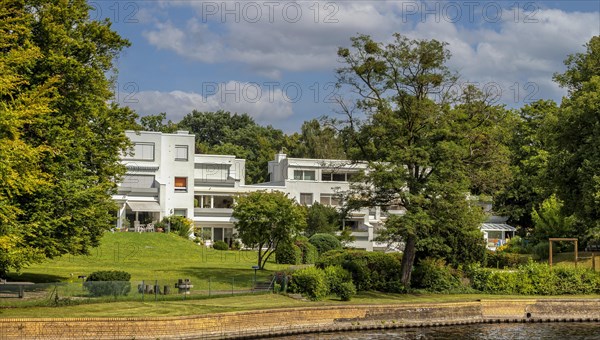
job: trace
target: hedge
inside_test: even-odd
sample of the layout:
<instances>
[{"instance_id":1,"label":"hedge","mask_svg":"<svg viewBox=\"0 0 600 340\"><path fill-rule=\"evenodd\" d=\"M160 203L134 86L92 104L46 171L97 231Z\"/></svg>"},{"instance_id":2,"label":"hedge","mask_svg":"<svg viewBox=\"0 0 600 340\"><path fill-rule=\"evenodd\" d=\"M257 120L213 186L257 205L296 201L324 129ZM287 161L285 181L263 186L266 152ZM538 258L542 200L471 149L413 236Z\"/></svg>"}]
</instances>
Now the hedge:
<instances>
[{"instance_id":1,"label":"hedge","mask_svg":"<svg viewBox=\"0 0 600 340\"><path fill-rule=\"evenodd\" d=\"M131 277L129 273L122 271L98 271L90 274L84 283L84 288L89 291L92 296L125 296L130 292L131 286L129 281Z\"/></svg>"},{"instance_id":2,"label":"hedge","mask_svg":"<svg viewBox=\"0 0 600 340\"><path fill-rule=\"evenodd\" d=\"M299 247L292 243L283 243L279 244L275 251L275 259L276 263L281 264L286 264L297 265L302 263L302 252Z\"/></svg>"},{"instance_id":3,"label":"hedge","mask_svg":"<svg viewBox=\"0 0 600 340\"><path fill-rule=\"evenodd\" d=\"M318 233L310 237L309 242L314 245L317 249L319 255L331 250L342 249L341 243L335 236L330 234Z\"/></svg>"}]
</instances>

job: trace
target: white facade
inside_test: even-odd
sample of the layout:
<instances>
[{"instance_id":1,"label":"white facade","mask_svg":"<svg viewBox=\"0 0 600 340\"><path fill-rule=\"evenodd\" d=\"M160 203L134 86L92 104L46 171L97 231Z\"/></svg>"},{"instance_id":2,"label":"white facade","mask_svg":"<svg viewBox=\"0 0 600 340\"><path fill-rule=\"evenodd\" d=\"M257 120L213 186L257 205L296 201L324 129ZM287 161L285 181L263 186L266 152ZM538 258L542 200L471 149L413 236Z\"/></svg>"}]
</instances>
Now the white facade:
<instances>
[{"instance_id":1,"label":"white facade","mask_svg":"<svg viewBox=\"0 0 600 340\"><path fill-rule=\"evenodd\" d=\"M268 164L269 182L252 185L245 185L245 160L229 155L194 155L195 136L182 131L174 134L128 131L127 135L134 145L131 154L124 156L122 161L128 170L123 182L119 184L118 194L113 197L120 207L116 227L142 228L156 222L169 215L181 215L193 220L196 230L202 230L203 237L231 243L234 233L234 220L232 216L233 197L237 194L261 190L285 192L301 204L310 205L316 202L337 207L342 206L341 195L350 189L349 178L366 168L366 164L342 160L329 160L290 158L280 153ZM368 250L384 250L386 245L374 242L378 229L382 227L385 216L378 208L353 212L345 221L346 226L351 228L355 241L351 246Z\"/></svg>"},{"instance_id":2,"label":"white facade","mask_svg":"<svg viewBox=\"0 0 600 340\"><path fill-rule=\"evenodd\" d=\"M169 134L154 132L139 132L127 131L127 135L133 144L132 149L121 159L127 169L127 173L119 185L117 194L112 197L119 205L117 224L118 229L125 226L134 227L154 223L169 215L181 215L192 219L193 213L194 151L195 141L194 136L185 131Z\"/></svg>"}]
</instances>

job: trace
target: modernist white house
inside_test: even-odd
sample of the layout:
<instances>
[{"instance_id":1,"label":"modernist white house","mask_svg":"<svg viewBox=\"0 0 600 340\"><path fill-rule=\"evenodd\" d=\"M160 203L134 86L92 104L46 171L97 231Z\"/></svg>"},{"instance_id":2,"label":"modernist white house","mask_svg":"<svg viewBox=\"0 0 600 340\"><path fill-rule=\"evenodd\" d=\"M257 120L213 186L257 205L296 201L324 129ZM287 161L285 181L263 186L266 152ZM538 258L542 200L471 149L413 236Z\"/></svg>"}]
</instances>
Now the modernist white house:
<instances>
[{"instance_id":1,"label":"modernist white house","mask_svg":"<svg viewBox=\"0 0 600 340\"><path fill-rule=\"evenodd\" d=\"M134 145L131 153L123 156L123 162L127 168L127 174L113 197L120 207L117 220L117 228L127 227L143 230L166 216L173 215L185 216L193 221L196 229L201 229L204 236L214 241L221 240L230 243L235 235L232 214L233 197L237 194L261 190L284 192L301 204L310 205L315 202L336 207L342 206L340 195L349 190L351 177L366 168L366 164L340 160L288 158L284 153L276 154L274 160L268 163L269 182L251 185L245 184L245 160L229 155L214 155L194 154L194 135L182 130L172 134L153 132L139 132L127 131L127 135ZM355 241L351 246L368 250L385 250L388 245L374 241L389 214L402 214L401 210L392 208L385 212L378 208L366 209L352 212L343 223L352 230ZM498 235L487 233L491 238Z\"/></svg>"}]
</instances>

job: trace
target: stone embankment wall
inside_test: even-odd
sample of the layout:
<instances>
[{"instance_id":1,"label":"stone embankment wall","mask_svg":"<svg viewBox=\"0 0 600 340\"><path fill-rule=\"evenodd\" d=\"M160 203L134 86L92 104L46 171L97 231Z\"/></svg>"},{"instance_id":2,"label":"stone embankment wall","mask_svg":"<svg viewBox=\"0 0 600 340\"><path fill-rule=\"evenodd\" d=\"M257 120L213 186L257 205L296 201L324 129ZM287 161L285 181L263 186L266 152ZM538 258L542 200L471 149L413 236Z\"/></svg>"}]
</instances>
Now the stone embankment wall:
<instances>
[{"instance_id":1,"label":"stone embankment wall","mask_svg":"<svg viewBox=\"0 0 600 340\"><path fill-rule=\"evenodd\" d=\"M435 326L477 323L508 322L594 321L600 321L600 299L545 299L541 300L488 300L468 302L383 305L369 305L314 307L226 313L184 317L108 318L0 319L0 339L146 339L255 338L261 336L283 335L329 331Z\"/></svg>"}]
</instances>

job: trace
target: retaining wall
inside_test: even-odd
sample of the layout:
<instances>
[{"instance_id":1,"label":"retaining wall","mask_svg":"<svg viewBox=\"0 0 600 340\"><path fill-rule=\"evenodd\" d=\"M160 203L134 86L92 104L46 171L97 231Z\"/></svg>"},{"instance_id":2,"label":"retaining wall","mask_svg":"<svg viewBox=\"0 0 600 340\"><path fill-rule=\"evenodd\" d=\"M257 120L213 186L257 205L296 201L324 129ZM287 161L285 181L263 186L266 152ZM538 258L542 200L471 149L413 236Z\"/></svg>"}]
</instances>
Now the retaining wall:
<instances>
[{"instance_id":1,"label":"retaining wall","mask_svg":"<svg viewBox=\"0 0 600 340\"><path fill-rule=\"evenodd\" d=\"M488 300L468 302L383 305L357 305L295 308L240 312L181 317L115 318L88 318L0 319L0 339L156 339L245 338L329 331L431 326L491 322L593 321L600 321L600 299L564 299L522 300Z\"/></svg>"}]
</instances>

